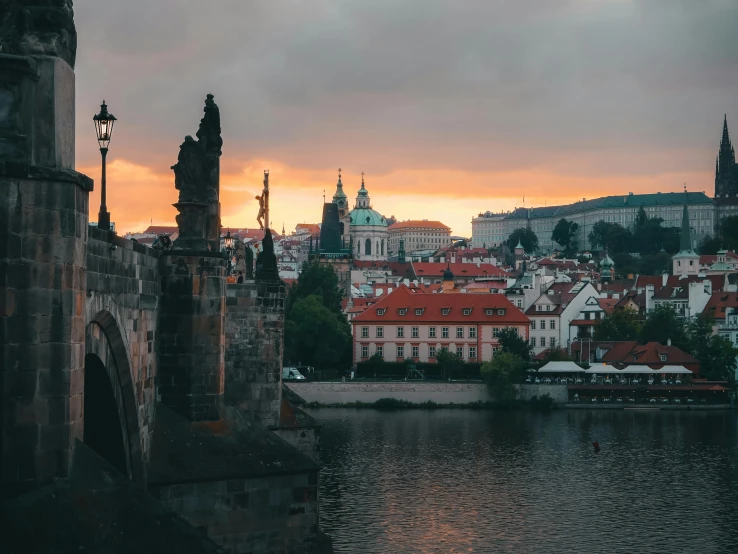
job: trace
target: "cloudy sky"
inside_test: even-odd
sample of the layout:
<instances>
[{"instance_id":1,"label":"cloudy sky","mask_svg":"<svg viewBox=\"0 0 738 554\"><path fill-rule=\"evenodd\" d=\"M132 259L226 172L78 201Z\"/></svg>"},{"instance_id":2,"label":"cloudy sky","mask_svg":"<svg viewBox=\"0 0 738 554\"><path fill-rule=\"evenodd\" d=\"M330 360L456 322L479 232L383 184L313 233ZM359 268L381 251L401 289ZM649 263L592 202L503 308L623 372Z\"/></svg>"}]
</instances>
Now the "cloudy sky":
<instances>
[{"instance_id":1,"label":"cloudy sky","mask_svg":"<svg viewBox=\"0 0 738 554\"><path fill-rule=\"evenodd\" d=\"M213 93L221 111L223 139L221 198L224 227L254 227L263 169L271 169L273 227L320 220L323 190L332 197L338 167L343 168L345 191L353 200L363 170L374 207L388 217L441 219L460 235L471 234L471 218L481 211L536 205L550 205L614 193L676 191L686 182L690 190L713 192L715 159L725 112L738 138L738 1L729 0L75 0L75 13L79 43L77 61L77 168L98 180L100 160L91 120L103 97L118 120L108 158L108 206L120 232L140 230L150 223L173 224L176 196L171 169L185 134L195 135L207 93ZM99 205L98 185L89 205L94 215Z\"/></svg>"}]
</instances>

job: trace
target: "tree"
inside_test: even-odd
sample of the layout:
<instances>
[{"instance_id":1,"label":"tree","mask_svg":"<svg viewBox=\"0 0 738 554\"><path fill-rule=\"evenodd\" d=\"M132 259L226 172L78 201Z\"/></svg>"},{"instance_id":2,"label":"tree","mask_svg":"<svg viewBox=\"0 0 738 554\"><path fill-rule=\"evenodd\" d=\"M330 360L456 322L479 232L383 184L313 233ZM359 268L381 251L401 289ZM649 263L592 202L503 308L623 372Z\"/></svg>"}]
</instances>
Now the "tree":
<instances>
[{"instance_id":1,"label":"tree","mask_svg":"<svg viewBox=\"0 0 738 554\"><path fill-rule=\"evenodd\" d=\"M450 352L447 348L443 347L436 352L436 360L441 368L441 378L443 379L450 378L453 374L458 372L462 368L464 363L462 357L455 353Z\"/></svg>"},{"instance_id":2,"label":"tree","mask_svg":"<svg viewBox=\"0 0 738 554\"><path fill-rule=\"evenodd\" d=\"M615 270L618 275L624 278L629 274L633 274L638 273L638 260L628 253L618 253L611 256L611 257L615 265Z\"/></svg>"},{"instance_id":3,"label":"tree","mask_svg":"<svg viewBox=\"0 0 738 554\"><path fill-rule=\"evenodd\" d=\"M700 242L698 246L698 253L702 255L712 255L716 254L722 247L720 239L716 237L712 237L707 234Z\"/></svg>"},{"instance_id":4,"label":"tree","mask_svg":"<svg viewBox=\"0 0 738 554\"><path fill-rule=\"evenodd\" d=\"M688 351L690 346L686 330L684 321L678 317L674 308L669 304L660 304L655 307L653 311L649 314L640 331L639 340L643 344L653 341L666 345L670 339L673 345L683 350Z\"/></svg>"},{"instance_id":5,"label":"tree","mask_svg":"<svg viewBox=\"0 0 738 554\"><path fill-rule=\"evenodd\" d=\"M285 326L285 348L284 355L285 359L294 362L298 361L319 368L336 368L347 367L351 362L351 337L350 326L342 314L336 313L324 305L321 297L317 295L309 295L308 297L298 299L293 305Z\"/></svg>"},{"instance_id":6,"label":"tree","mask_svg":"<svg viewBox=\"0 0 738 554\"><path fill-rule=\"evenodd\" d=\"M731 217L726 217L720 220L719 229L719 238L721 239L722 247L729 250L734 250L738 248L738 216L729 216Z\"/></svg>"},{"instance_id":7,"label":"tree","mask_svg":"<svg viewBox=\"0 0 738 554\"><path fill-rule=\"evenodd\" d=\"M499 351L503 353L507 352L515 355L528 364L532 357L532 348L529 342L517 332L515 328L508 328L510 327L501 329L498 335L498 339L501 347Z\"/></svg>"},{"instance_id":8,"label":"tree","mask_svg":"<svg viewBox=\"0 0 738 554\"><path fill-rule=\"evenodd\" d=\"M531 253L537 249L539 243L537 235L531 230L527 228L520 228L513 231L506 242L512 252L520 241L526 253Z\"/></svg>"},{"instance_id":9,"label":"tree","mask_svg":"<svg viewBox=\"0 0 738 554\"><path fill-rule=\"evenodd\" d=\"M609 251L610 254L629 252L632 241L632 235L630 231L624 228L619 224L600 220L594 224L588 238L593 249L603 248Z\"/></svg>"},{"instance_id":10,"label":"tree","mask_svg":"<svg viewBox=\"0 0 738 554\"><path fill-rule=\"evenodd\" d=\"M507 403L515 400L516 392L514 384L522 380L524 369L526 364L521 358L509 352L498 352L491 361L485 362L480 369L480 373L497 401Z\"/></svg>"},{"instance_id":11,"label":"tree","mask_svg":"<svg viewBox=\"0 0 738 554\"><path fill-rule=\"evenodd\" d=\"M638 273L641 275L660 275L665 272L670 273L672 266L672 258L667 252L658 252L655 254L643 255L638 262Z\"/></svg>"},{"instance_id":12,"label":"tree","mask_svg":"<svg viewBox=\"0 0 738 554\"><path fill-rule=\"evenodd\" d=\"M545 352L544 357L542 361L542 365L546 364L553 361L571 361L572 359L569 355L566 349L559 347L549 349Z\"/></svg>"},{"instance_id":13,"label":"tree","mask_svg":"<svg viewBox=\"0 0 738 554\"><path fill-rule=\"evenodd\" d=\"M713 334L714 319L710 316L700 316L692 320L688 325L689 343L689 352L700 361L701 370L700 375L710 380L734 380L738 351L727 338Z\"/></svg>"},{"instance_id":14,"label":"tree","mask_svg":"<svg viewBox=\"0 0 738 554\"><path fill-rule=\"evenodd\" d=\"M336 314L341 314L341 304L343 292L339 286L337 274L331 264L321 264L317 262L309 263L305 262L298 279L289 290L286 303L286 315L288 319L293 305L300 299L312 295L316 295L320 297L324 306Z\"/></svg>"},{"instance_id":15,"label":"tree","mask_svg":"<svg viewBox=\"0 0 738 554\"><path fill-rule=\"evenodd\" d=\"M576 250L576 237L579 227L578 223L567 221L564 217L558 221L553 231L551 239L561 245L565 253L570 253Z\"/></svg>"},{"instance_id":16,"label":"tree","mask_svg":"<svg viewBox=\"0 0 738 554\"><path fill-rule=\"evenodd\" d=\"M681 233L680 227L671 227L662 229L661 246L666 252L671 255L678 253L680 249Z\"/></svg>"},{"instance_id":17,"label":"tree","mask_svg":"<svg viewBox=\"0 0 738 554\"><path fill-rule=\"evenodd\" d=\"M639 338L641 325L634 310L627 308L622 309L617 309L596 324L594 328L594 340L598 341L627 340L636 340Z\"/></svg>"}]
</instances>

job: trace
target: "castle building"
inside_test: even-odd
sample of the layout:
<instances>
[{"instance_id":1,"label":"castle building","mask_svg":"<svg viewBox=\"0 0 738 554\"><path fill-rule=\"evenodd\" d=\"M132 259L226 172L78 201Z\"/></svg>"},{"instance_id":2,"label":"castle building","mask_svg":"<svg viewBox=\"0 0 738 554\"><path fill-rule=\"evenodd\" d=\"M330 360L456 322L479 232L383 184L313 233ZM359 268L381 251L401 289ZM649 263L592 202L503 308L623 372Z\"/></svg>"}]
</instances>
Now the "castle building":
<instances>
[{"instance_id":1,"label":"castle building","mask_svg":"<svg viewBox=\"0 0 738 554\"><path fill-rule=\"evenodd\" d=\"M388 227L388 242L390 255L398 255L401 241L407 253L412 254L420 252L433 252L451 245L451 228L438 221L425 220L410 220L397 222Z\"/></svg>"}]
</instances>

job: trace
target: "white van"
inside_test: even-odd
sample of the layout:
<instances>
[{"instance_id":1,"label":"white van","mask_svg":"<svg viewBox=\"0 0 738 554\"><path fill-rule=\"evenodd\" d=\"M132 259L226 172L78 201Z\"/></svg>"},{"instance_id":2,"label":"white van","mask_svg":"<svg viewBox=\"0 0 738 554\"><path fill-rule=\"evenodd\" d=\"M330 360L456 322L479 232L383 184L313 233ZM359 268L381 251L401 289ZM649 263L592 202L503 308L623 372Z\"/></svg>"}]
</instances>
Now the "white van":
<instances>
[{"instance_id":1,"label":"white van","mask_svg":"<svg viewBox=\"0 0 738 554\"><path fill-rule=\"evenodd\" d=\"M282 381L297 380L305 380L306 378L299 372L297 368L293 367L283 367L282 376Z\"/></svg>"}]
</instances>

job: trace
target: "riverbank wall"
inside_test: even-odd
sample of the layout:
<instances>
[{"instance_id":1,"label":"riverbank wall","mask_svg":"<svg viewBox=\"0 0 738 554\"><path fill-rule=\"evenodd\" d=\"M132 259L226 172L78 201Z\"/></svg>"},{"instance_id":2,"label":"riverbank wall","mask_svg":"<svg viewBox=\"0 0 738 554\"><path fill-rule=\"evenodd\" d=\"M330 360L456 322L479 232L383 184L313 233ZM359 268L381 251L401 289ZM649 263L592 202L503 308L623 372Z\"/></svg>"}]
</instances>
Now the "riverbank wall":
<instances>
[{"instance_id":1,"label":"riverbank wall","mask_svg":"<svg viewBox=\"0 0 738 554\"><path fill-rule=\"evenodd\" d=\"M491 398L486 385L482 383L385 382L379 383L351 382L339 383L317 382L302 383L298 382L291 382L286 385L307 402L325 405L336 405L358 403L370 404L384 398L389 398L419 404L431 402L440 405L459 405L491 402ZM568 401L566 385L519 385L519 395L522 400L529 400L535 396L539 397L549 394L556 404L564 404Z\"/></svg>"}]
</instances>

